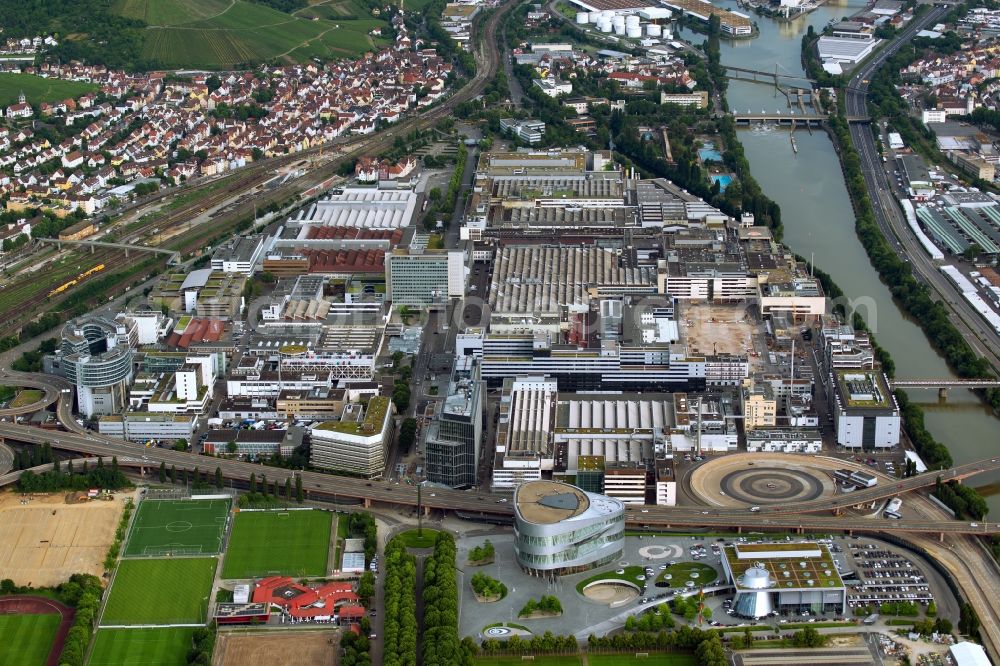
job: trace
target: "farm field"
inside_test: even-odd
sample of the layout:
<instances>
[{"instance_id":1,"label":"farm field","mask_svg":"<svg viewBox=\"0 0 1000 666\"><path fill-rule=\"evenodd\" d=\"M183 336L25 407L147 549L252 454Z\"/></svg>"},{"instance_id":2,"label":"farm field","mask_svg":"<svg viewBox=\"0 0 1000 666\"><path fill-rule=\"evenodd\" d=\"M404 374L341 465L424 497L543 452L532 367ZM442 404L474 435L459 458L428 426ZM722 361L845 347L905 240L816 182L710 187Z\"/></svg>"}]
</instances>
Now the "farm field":
<instances>
[{"instance_id":1,"label":"farm field","mask_svg":"<svg viewBox=\"0 0 1000 666\"><path fill-rule=\"evenodd\" d=\"M29 74L0 73L0 105L5 107L16 102L22 90L28 103L37 105L42 102L62 101L68 98L75 98L97 90L97 86L84 82L68 81L40 77Z\"/></svg>"},{"instance_id":2,"label":"farm field","mask_svg":"<svg viewBox=\"0 0 1000 666\"><path fill-rule=\"evenodd\" d=\"M288 511L238 512L235 517L223 567L222 577L228 579L241 579L272 574L280 574L299 577L304 576L326 576L333 523L331 512L318 511Z\"/></svg>"},{"instance_id":3,"label":"farm field","mask_svg":"<svg viewBox=\"0 0 1000 666\"><path fill-rule=\"evenodd\" d=\"M213 662L218 666L246 666L250 664L308 664L312 666L336 666L339 651L336 646L339 640L339 631L314 629L306 631L300 631L230 632L219 633Z\"/></svg>"},{"instance_id":4,"label":"farm field","mask_svg":"<svg viewBox=\"0 0 1000 666\"><path fill-rule=\"evenodd\" d=\"M177 559L127 559L121 561L109 594L101 625L170 624L205 621L208 601L216 566L216 558L181 558Z\"/></svg>"},{"instance_id":5,"label":"farm field","mask_svg":"<svg viewBox=\"0 0 1000 666\"><path fill-rule=\"evenodd\" d=\"M276 59L297 60L312 58L354 57L374 48L376 44L367 33L374 27L386 27L386 23L372 17L358 0L347 0L303 9L304 15L296 16L244 0L209 0L116 0L114 7L117 13L146 21L149 25L144 39L143 56L176 67L226 68Z\"/></svg>"},{"instance_id":6,"label":"farm field","mask_svg":"<svg viewBox=\"0 0 1000 666\"><path fill-rule=\"evenodd\" d=\"M130 494L118 493L114 501L98 501L83 503L67 504L63 493L35 497L27 504L21 504L18 493L0 493L0 570L3 578L10 578L18 585L53 586L65 581L74 573L87 573L100 576L104 573L103 562L108 549L113 542L116 528L124 509L124 500Z\"/></svg>"},{"instance_id":7,"label":"farm field","mask_svg":"<svg viewBox=\"0 0 1000 666\"><path fill-rule=\"evenodd\" d=\"M51 614L20 614L0 615L0 636L4 637L0 644L0 664L16 664L20 666L43 666L46 662L61 622L61 616L52 612Z\"/></svg>"},{"instance_id":8,"label":"farm field","mask_svg":"<svg viewBox=\"0 0 1000 666\"><path fill-rule=\"evenodd\" d=\"M139 505L138 511L128 536L124 556L217 554L221 549L223 534L229 510L229 502L225 500L144 500Z\"/></svg>"},{"instance_id":9,"label":"farm field","mask_svg":"<svg viewBox=\"0 0 1000 666\"><path fill-rule=\"evenodd\" d=\"M193 628L163 627L165 628L98 629L91 657L88 662L89 666L187 666L186 654L192 643Z\"/></svg>"}]
</instances>

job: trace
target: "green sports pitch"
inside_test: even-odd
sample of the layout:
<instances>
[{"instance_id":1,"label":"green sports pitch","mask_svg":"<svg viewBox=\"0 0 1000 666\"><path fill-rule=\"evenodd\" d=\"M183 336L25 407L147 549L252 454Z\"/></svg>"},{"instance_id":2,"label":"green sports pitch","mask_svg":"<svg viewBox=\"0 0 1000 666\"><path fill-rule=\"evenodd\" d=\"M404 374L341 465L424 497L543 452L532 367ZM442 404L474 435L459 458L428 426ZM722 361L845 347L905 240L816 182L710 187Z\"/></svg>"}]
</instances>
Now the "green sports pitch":
<instances>
[{"instance_id":1,"label":"green sports pitch","mask_svg":"<svg viewBox=\"0 0 1000 666\"><path fill-rule=\"evenodd\" d=\"M326 576L332 527L332 514L325 510L236 512L224 562L222 577L228 579L239 579L278 574L294 576Z\"/></svg>"},{"instance_id":2,"label":"green sports pitch","mask_svg":"<svg viewBox=\"0 0 1000 666\"><path fill-rule=\"evenodd\" d=\"M172 559L129 559L121 561L113 582L101 622L102 625L148 625L205 622L208 603L217 563L216 558L176 558Z\"/></svg>"},{"instance_id":3,"label":"green sports pitch","mask_svg":"<svg viewBox=\"0 0 1000 666\"><path fill-rule=\"evenodd\" d=\"M0 657L0 664L17 664L21 666L43 666L46 662L61 621L61 616L57 614L13 614L0 616Z\"/></svg>"},{"instance_id":4,"label":"green sports pitch","mask_svg":"<svg viewBox=\"0 0 1000 666\"><path fill-rule=\"evenodd\" d=\"M223 534L230 506L229 500L216 499L212 500L145 500L141 502L129 534L124 556L145 556L215 554L220 552L223 539Z\"/></svg>"},{"instance_id":5,"label":"green sports pitch","mask_svg":"<svg viewBox=\"0 0 1000 666\"><path fill-rule=\"evenodd\" d=\"M192 645L193 628L162 627L164 628L98 629L91 656L88 662L88 666L184 666L188 665L187 652Z\"/></svg>"}]
</instances>

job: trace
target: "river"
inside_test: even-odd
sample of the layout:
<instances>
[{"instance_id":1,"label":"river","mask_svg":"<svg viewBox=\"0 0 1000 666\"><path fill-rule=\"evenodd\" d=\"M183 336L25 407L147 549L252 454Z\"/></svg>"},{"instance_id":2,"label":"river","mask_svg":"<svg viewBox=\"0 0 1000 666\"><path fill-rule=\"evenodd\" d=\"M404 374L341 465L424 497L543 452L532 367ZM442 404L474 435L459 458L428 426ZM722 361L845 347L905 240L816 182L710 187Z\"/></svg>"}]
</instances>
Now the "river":
<instances>
[{"instance_id":1,"label":"river","mask_svg":"<svg viewBox=\"0 0 1000 666\"><path fill-rule=\"evenodd\" d=\"M834 147L824 131L796 131L798 154L792 152L787 129L757 128L738 132L754 174L764 191L781 206L785 243L798 254L815 259L816 266L829 273L850 299L871 303L871 312L865 313L879 343L894 356L897 378L938 378L955 376L929 344L921 329L900 311L871 265L854 231L854 217ZM855 13L866 4L858 0L838 0L792 22L780 22L756 16L761 36L747 41L722 41L722 63L763 71L772 71L795 76L803 74L800 56L801 39L810 24L818 31L830 21ZM910 392L911 399L924 406L926 426L938 440L947 445L957 464L1000 453L999 423L975 395L965 390L951 390L946 401L938 401L937 391L917 390ZM751 112L787 110L787 102L769 86L733 80L728 87L727 98L731 109ZM985 486L992 516L1000 515L1000 475L976 477L975 486ZM705 37L682 30L679 35L698 45ZM732 0L718 0L714 4L742 12Z\"/></svg>"}]
</instances>

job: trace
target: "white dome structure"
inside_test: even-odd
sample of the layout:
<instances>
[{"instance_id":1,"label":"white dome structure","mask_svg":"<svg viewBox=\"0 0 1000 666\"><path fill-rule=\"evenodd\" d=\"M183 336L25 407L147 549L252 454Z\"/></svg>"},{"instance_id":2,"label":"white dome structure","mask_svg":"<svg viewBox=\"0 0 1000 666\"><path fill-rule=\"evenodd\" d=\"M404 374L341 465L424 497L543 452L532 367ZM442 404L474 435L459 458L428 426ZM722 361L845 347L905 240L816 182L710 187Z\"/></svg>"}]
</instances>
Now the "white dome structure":
<instances>
[{"instance_id":1,"label":"white dome structure","mask_svg":"<svg viewBox=\"0 0 1000 666\"><path fill-rule=\"evenodd\" d=\"M752 618L766 617L773 609L770 589L774 584L767 569L758 566L754 566L747 569L738 581L737 594L733 606L735 613L743 617Z\"/></svg>"}]
</instances>

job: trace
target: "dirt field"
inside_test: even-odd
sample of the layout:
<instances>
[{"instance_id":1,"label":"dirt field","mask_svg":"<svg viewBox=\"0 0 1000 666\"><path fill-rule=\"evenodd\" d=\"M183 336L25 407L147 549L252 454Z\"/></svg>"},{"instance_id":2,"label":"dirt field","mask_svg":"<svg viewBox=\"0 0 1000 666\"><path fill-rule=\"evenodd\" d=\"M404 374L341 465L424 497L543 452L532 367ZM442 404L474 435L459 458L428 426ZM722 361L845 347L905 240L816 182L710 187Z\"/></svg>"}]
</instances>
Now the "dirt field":
<instances>
[{"instance_id":1,"label":"dirt field","mask_svg":"<svg viewBox=\"0 0 1000 666\"><path fill-rule=\"evenodd\" d=\"M688 345L689 352L693 354L731 354L746 355L749 344L750 336L755 330L744 305L698 304L683 304L683 318L688 325L682 324L680 328L681 339Z\"/></svg>"},{"instance_id":2,"label":"dirt field","mask_svg":"<svg viewBox=\"0 0 1000 666\"><path fill-rule=\"evenodd\" d=\"M314 666L334 666L337 662L339 631L317 629L305 631L270 631L250 633L219 631L213 662L214 666L271 666L282 663L291 664L296 663Z\"/></svg>"},{"instance_id":3,"label":"dirt field","mask_svg":"<svg viewBox=\"0 0 1000 666\"><path fill-rule=\"evenodd\" d=\"M125 493L118 493L114 501L95 501L71 505L65 503L65 493L32 496L27 504L21 504L21 495L13 492L0 493L0 571L18 585L49 586L64 582L71 574L79 572L100 576L103 572L103 560L113 540L115 529L123 511Z\"/></svg>"}]
</instances>

